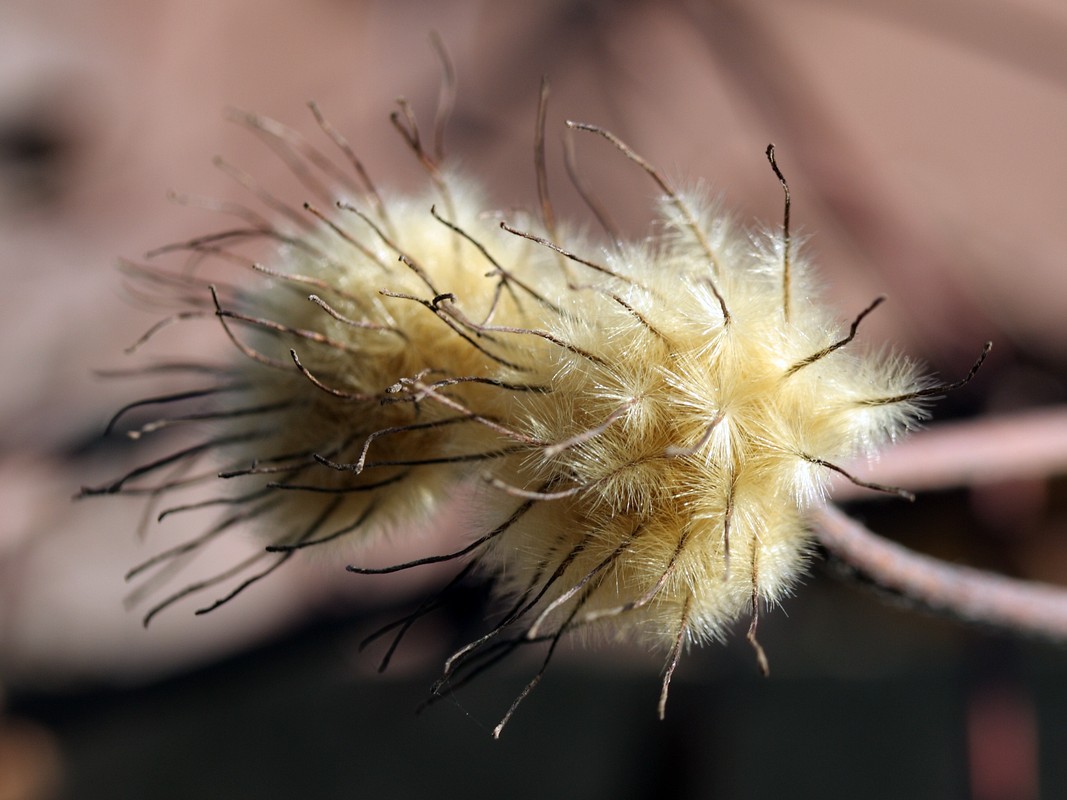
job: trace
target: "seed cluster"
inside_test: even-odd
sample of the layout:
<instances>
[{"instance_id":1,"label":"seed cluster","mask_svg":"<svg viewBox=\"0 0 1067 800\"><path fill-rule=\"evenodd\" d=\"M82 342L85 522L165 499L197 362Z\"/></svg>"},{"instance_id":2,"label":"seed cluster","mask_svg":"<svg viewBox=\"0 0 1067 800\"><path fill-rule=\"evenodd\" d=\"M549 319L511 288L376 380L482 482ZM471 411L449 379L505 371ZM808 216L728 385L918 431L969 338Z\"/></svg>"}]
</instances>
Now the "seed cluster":
<instances>
[{"instance_id":1,"label":"seed cluster","mask_svg":"<svg viewBox=\"0 0 1067 800\"><path fill-rule=\"evenodd\" d=\"M507 608L497 626L449 658L438 692L527 642L549 641L548 654L570 630L633 635L670 651L659 711L683 646L719 637L743 614L752 614L749 638L766 668L754 631L759 608L779 603L802 573L810 539L803 512L822 501L834 471L873 489L907 493L858 481L839 465L876 449L914 424L927 398L950 387L926 385L910 362L884 352L864 353L853 343L860 322L880 299L843 327L819 301L807 263L795 253L788 229L788 190L769 147L768 156L786 191L786 223L780 233L754 236L702 197L683 195L615 136L593 126L574 126L602 136L652 177L663 194L654 233L641 242L598 245L555 224L545 195L543 215L493 215L478 190L422 149L413 122L399 126L429 175L430 190L421 198L382 198L341 136L317 114L325 131L351 160L357 180L348 181L317 149L277 123L250 116L244 121L296 160L324 170L339 190L298 211L267 197L278 221L241 209L245 226L175 246L193 255L181 272L128 264L143 289L181 305L170 321L211 317L236 354L227 365L170 364L195 376L191 390L129 405L111 423L143 406L199 404L129 430L133 436L191 421L212 424L210 436L84 494L139 493L158 499L192 484L223 483L217 497L164 509L161 517L213 504L227 509L213 527L141 564L130 575L172 567L226 532L248 522L267 545L257 557L165 597L145 619L186 596L229 581L237 584L202 612L219 606L300 552L335 555L352 562L370 538L424 524L461 487L475 487L469 518L474 535L460 550L382 569L349 566L354 573L388 572L453 559L492 579ZM241 244L271 241L273 254L265 266L242 254Z\"/></svg>"}]
</instances>

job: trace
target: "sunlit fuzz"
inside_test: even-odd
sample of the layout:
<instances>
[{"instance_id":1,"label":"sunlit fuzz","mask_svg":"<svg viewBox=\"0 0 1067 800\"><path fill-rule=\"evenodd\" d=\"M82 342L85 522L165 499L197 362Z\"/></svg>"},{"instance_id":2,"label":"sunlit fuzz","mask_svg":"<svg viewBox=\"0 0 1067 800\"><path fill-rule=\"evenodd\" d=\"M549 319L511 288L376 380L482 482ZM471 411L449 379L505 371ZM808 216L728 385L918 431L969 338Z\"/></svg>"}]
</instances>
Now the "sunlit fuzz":
<instances>
[{"instance_id":1,"label":"sunlit fuzz","mask_svg":"<svg viewBox=\"0 0 1067 800\"><path fill-rule=\"evenodd\" d=\"M167 575L223 534L248 522L267 546L261 553L165 597L148 611L145 620L184 597L228 583L208 612L234 597L299 552L336 556L354 573L389 573L454 560L490 579L507 608L495 627L449 657L435 693L459 686L517 647L548 640L545 664L567 632L638 638L668 651L659 711L684 646L722 637L741 616L750 615L749 637L764 672L768 662L755 636L760 608L778 604L802 576L811 541L804 513L821 502L835 473L869 489L909 497L906 491L865 482L844 469L916 424L929 398L967 381L941 385L926 383L910 361L854 341L881 297L843 321L826 307L789 231L790 191L769 147L767 157L786 194L782 229L755 235L699 194L678 193L661 174L614 135L590 125L570 125L602 137L652 178L661 199L652 233L638 243L594 244L555 222L544 173L544 91L535 146L541 215L492 212L467 177L448 173L423 147L406 104L393 119L429 177L430 191L408 200L380 196L345 140L315 112L321 126L352 164L362 185L353 187L327 159L289 129L249 114L243 121L270 141L321 205L291 209L239 176L281 219L272 223L247 208L231 208L248 226L166 248L192 254L183 271L135 266L141 299L178 301L179 311L148 332L141 345L173 321L206 320L228 342L235 357L226 365L171 364L206 381L182 393L135 402L118 413L112 427L145 407L166 406L171 412L127 431L133 437L186 423L209 424L209 436L83 494L144 494L156 501L190 487L222 483L214 497L170 505L160 518L212 505L228 507L215 526L151 558L131 572ZM461 485L475 488L465 517L472 534L458 549L387 567L360 564L361 546L381 532L424 529ZM240 248L248 239L272 245L263 265ZM307 164L324 172L341 190L323 191ZM543 673L541 668L495 730L497 734ZM403 634L433 603L388 628Z\"/></svg>"},{"instance_id":2,"label":"sunlit fuzz","mask_svg":"<svg viewBox=\"0 0 1067 800\"><path fill-rule=\"evenodd\" d=\"M830 475L899 433L920 416L921 382L914 368L897 357L865 354L850 343L851 331L818 301L805 261L792 257L789 300L784 298L785 247L781 237L755 237L707 210L701 197L676 197L665 205L657 239L602 255L598 271L574 261L576 282L551 298L559 313L540 312L536 325L546 334L516 333L529 349L520 374L549 390L522 398L511 424L519 435L537 442L494 466L489 482L511 506L522 514L491 540L482 559L516 609L508 623L527 639L549 637L567 630L600 630L666 645L720 638L739 615L780 601L801 575L811 538L802 518L804 510L822 501ZM691 222L677 217L675 202L691 210ZM502 381L516 380L520 372L501 369Z\"/></svg>"},{"instance_id":3,"label":"sunlit fuzz","mask_svg":"<svg viewBox=\"0 0 1067 800\"><path fill-rule=\"evenodd\" d=\"M350 556L353 544L375 531L422 522L447 496L447 488L484 454L477 446L489 437L471 409L485 390L490 362L474 342L454 330L456 323L441 310L443 288L464 287L447 301L450 310L480 320L497 313L508 313L514 302L474 246L448 226L460 224L477 233L500 234L478 215L484 206L466 194L450 192L448 206L457 218L450 221L436 211L433 196L390 202L385 222L344 210L333 216L332 229L310 239L318 254L300 250L282 254L276 271L313 278L315 294L307 296L309 281L276 277L249 295L234 298L241 317L220 305L220 319L247 357L239 361L238 379L248 385L246 396L254 403L281 397L289 400L274 419L264 421L264 438L230 451L250 465L249 475L233 476L236 484L288 489L282 508L294 524L280 526L276 511L259 527L272 542L307 545L335 538ZM504 241L507 260L521 267L528 242ZM334 508L313 533L304 532L298 522L316 519L326 507ZM300 539L280 542L275 539L284 527ZM269 309L268 323L248 322L249 317ZM523 388L498 387L504 392L522 392ZM279 476L279 463L289 468Z\"/></svg>"},{"instance_id":4,"label":"sunlit fuzz","mask_svg":"<svg viewBox=\"0 0 1067 800\"><path fill-rule=\"evenodd\" d=\"M547 260L542 247L507 234L484 215L480 193L459 181L420 197L338 203L328 215L310 206L298 234L281 227L254 233L281 243L264 265L238 254L237 244L211 237L181 244L195 256L193 267L174 273L127 263L139 297L180 306L165 322L207 319L230 344L236 356L223 368L190 365L193 372L209 374L205 388L137 402L122 410L109 427L116 427L142 406L167 405L171 413L126 430L134 438L183 424L209 425L207 438L84 494L147 494L157 499L221 478L216 498L165 507L162 517L217 504L233 509L205 532L164 550L131 571L132 578L154 570L171 571L241 523L251 527L264 541L268 550L163 599L148 611L145 621L173 602L226 581L244 578L218 601L224 602L302 549L311 557L350 558L360 544L385 531L416 530L449 498L449 488L475 468L501 454L493 450L495 422L478 412L490 387L493 418L509 403L499 398L539 390L527 383L503 385L493 375L499 364L477 340L483 336L462 326L515 314L523 293L522 282L495 269L480 248L489 240L510 268L526 272L528 261ZM209 455L215 460L191 479L185 474ZM156 325L138 347L164 329Z\"/></svg>"}]
</instances>

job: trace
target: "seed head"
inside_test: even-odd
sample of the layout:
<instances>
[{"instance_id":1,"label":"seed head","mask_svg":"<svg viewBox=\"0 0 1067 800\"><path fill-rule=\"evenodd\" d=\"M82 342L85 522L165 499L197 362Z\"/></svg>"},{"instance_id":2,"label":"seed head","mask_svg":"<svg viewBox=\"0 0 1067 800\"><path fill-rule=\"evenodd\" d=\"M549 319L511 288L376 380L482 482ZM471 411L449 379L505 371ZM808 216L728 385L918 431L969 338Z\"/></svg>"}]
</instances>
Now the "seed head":
<instances>
[{"instance_id":1,"label":"seed head","mask_svg":"<svg viewBox=\"0 0 1067 800\"><path fill-rule=\"evenodd\" d=\"M203 612L224 603L301 551L358 559L361 545L381 533L425 525L461 484L480 487L468 516L474 533L461 549L382 569L349 566L356 573L391 572L440 561L463 560L491 579L508 609L497 626L449 658L436 690L467 681L490 659L531 642L550 640L549 658L563 634L581 630L649 640L670 652L659 710L683 646L721 637L740 616L751 613L750 639L767 669L754 633L760 607L779 603L802 574L811 539L803 513L824 501L828 479L835 472L873 490L908 493L860 481L840 465L876 450L917 422L926 399L952 386L930 386L908 360L854 343L861 322L881 297L844 325L820 301L810 269L789 236L789 189L769 147L768 155L787 195L781 232L753 235L699 194L684 195L616 136L593 126L571 125L604 137L653 179L662 198L654 234L642 242L600 245L557 224L540 177L542 215L490 214L479 190L422 149L412 113L405 104L395 122L427 172L431 188L423 197L382 199L344 139L314 110L324 130L352 161L357 178L332 200L297 211L256 190L285 219L272 223L248 210L239 211L251 227L183 243L196 268L173 273L137 266L142 283L183 306L171 320L210 318L233 346L234 359L222 368L174 364L208 381L185 392L130 405L116 419L140 405L207 403L192 413L175 412L130 431L134 436L193 420L215 424L210 437L84 494L141 493L159 497L219 475L224 486L213 499L169 507L161 516L214 504L228 509L210 530L145 562L132 575L184 558L240 523L250 522L267 547L259 556L164 598L144 620L185 596L230 580L239 582ZM306 161L344 185L327 158L289 129L248 114L242 120L285 152L289 163ZM237 245L250 238L274 243L266 267L250 259ZM237 282L201 271L238 267ZM212 454L219 462L196 475L195 462ZM318 185L303 165L296 173L311 189ZM539 680L540 671L497 727ZM544 164L540 127L537 164Z\"/></svg>"}]
</instances>

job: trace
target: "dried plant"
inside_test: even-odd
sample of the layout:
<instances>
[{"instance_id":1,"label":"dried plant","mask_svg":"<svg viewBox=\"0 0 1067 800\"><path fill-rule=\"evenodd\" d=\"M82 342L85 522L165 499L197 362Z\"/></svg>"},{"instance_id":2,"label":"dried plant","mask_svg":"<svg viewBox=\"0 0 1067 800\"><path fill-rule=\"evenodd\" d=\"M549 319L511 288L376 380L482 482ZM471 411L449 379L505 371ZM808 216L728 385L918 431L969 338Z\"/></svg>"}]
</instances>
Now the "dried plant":
<instances>
[{"instance_id":1,"label":"dried plant","mask_svg":"<svg viewBox=\"0 0 1067 800\"><path fill-rule=\"evenodd\" d=\"M431 147L424 142L411 108L403 100L391 120L428 176L424 195L402 198L379 192L347 140L312 106L320 128L349 169L280 123L242 112L237 119L273 145L315 200L297 208L275 198L234 167L218 164L251 191L270 213L228 205L239 226L155 251L189 256L177 270L127 262L134 296L172 311L130 349L139 350L170 324L212 319L236 355L229 363L168 362L144 368L189 373L189 390L133 402L115 414L108 430L157 405L168 410L125 430L133 439L179 425L210 428L208 435L82 495L145 494L161 518L212 505L225 509L214 526L130 570L152 592L220 536L250 525L266 545L256 555L157 599L144 621L189 595L219 591L201 614L227 602L301 552L353 562L366 542L429 524L461 486L467 492L471 540L457 550L383 568L348 566L353 573L391 573L445 560L465 564L448 587L477 574L491 579L506 609L495 627L448 658L434 696L466 682L526 643L548 642L544 664L493 731L496 736L541 676L562 636L571 632L638 637L668 652L659 708L662 716L671 677L685 645L722 637L744 614L760 668L769 669L756 635L760 609L780 603L803 572L815 539L891 586L847 546L849 526L824 505L830 477L842 476L858 488L910 498L910 492L864 479L845 468L915 426L931 400L972 379L991 345L959 381L927 380L909 360L855 343L862 320L883 301L879 297L844 326L820 303L809 268L790 233L789 187L769 146L767 158L785 193L784 223L772 233L752 234L699 193L681 191L618 137L594 125L569 123L569 128L601 137L651 178L662 200L651 235L639 242L622 241L569 162L575 185L608 231L603 243L558 221L548 194L544 148L547 84L542 90L534 136L539 213L494 212L470 177L449 170L441 146L453 88L447 78ZM380 634L399 629L399 636L437 603L432 599ZM218 487L209 499L158 503L204 485ZM246 253L249 243L271 246L265 264Z\"/></svg>"}]
</instances>

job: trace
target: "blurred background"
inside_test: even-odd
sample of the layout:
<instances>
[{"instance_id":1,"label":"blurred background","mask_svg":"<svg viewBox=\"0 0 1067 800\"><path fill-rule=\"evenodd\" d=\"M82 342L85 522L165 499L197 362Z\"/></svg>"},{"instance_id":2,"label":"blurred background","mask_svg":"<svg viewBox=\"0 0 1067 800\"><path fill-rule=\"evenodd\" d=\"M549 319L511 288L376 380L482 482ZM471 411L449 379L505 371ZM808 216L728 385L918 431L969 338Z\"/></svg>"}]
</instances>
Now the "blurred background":
<instances>
[{"instance_id":1,"label":"blurred background","mask_svg":"<svg viewBox=\"0 0 1067 800\"><path fill-rule=\"evenodd\" d=\"M184 534L177 519L137 537L143 509L135 498L69 501L83 484L99 484L143 461L144 452L102 432L110 414L128 400L166 390L163 379L100 380L92 370L125 367L122 351L156 319L125 300L115 260L227 225L214 213L169 202L167 190L224 200L245 199L247 192L211 165L217 153L298 204L304 199L275 155L245 129L225 120L228 106L253 110L291 125L329 149L305 104L312 99L350 140L380 186L418 188L425 180L387 117L405 95L428 130L441 78L428 33L438 31L456 65L459 100L446 137L450 156L486 184L501 209L536 203L532 143L539 81L550 78L549 176L557 213L593 224L561 168L560 133L568 117L610 128L683 187L702 182L746 223L771 228L781 223L782 193L762 153L772 140L792 188L794 221L835 305L846 318L884 292L890 301L863 325L868 342L886 341L952 379L965 372L987 338L997 347L977 381L938 404L934 423L1062 404L1067 394L1067 227L1062 223L1067 181L1067 9L1052 0L857 0L459 2L7 0L0 7L0 501L0 798L479 797L1067 797L1067 654L1062 647L960 625L890 603L820 562L793 602L760 622L773 677L760 680L744 640L688 653L675 677L666 723L654 719L662 657L623 648L589 652L568 646L496 743L488 733L535 669L540 656L514 659L457 697L414 715L445 655L483 628L485 591L472 586L443 614L417 625L387 674L374 674L380 650L356 653L361 638L406 610L447 571L386 581L294 562L215 614L194 618L186 605L169 610L146 631L123 603L126 570ZM923 495L914 505L879 502L853 508L870 527L923 552L1029 579L1067 584L1067 485L1062 477L1028 478ZM580 168L628 236L644 235L654 194L647 177L597 138L577 139ZM436 532L383 556L398 560L438 551ZM213 347L192 328L174 340L184 348Z\"/></svg>"}]
</instances>

